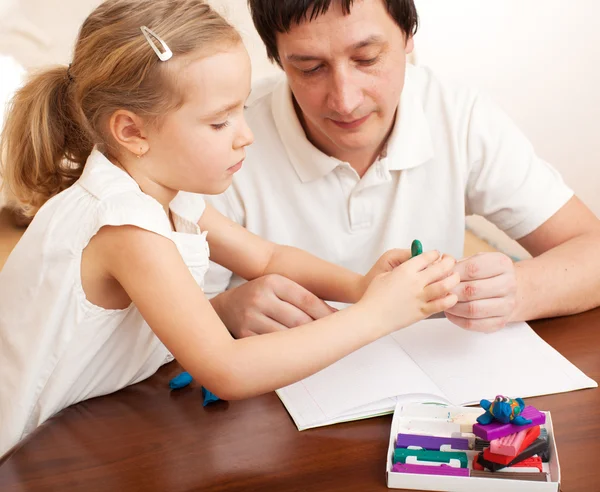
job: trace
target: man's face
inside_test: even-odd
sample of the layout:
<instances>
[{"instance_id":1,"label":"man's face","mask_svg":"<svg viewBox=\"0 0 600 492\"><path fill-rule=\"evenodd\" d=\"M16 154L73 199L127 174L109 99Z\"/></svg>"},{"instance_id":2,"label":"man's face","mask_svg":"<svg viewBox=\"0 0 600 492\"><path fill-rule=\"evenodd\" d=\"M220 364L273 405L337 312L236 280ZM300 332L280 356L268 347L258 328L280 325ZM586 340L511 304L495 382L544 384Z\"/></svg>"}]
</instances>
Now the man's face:
<instances>
[{"instance_id":1,"label":"man's face","mask_svg":"<svg viewBox=\"0 0 600 492\"><path fill-rule=\"evenodd\" d=\"M404 84L406 55L413 50L412 37L408 39L388 13L383 0L356 0L349 15L344 16L340 5L335 1L326 14L292 27L289 33L278 34L277 43L280 59L301 114L301 119L310 140L324 152L341 160L348 160L355 155L362 155L379 151L391 128Z\"/></svg>"}]
</instances>

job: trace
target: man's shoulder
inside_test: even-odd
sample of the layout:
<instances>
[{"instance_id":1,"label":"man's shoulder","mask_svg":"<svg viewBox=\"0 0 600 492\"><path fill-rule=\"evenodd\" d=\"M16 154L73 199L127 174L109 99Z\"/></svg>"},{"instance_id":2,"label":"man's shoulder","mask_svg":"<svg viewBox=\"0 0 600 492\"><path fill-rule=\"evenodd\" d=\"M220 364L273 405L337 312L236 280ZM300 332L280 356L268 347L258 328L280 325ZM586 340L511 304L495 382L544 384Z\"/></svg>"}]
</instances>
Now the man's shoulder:
<instances>
[{"instance_id":1,"label":"man's shoulder","mask_svg":"<svg viewBox=\"0 0 600 492\"><path fill-rule=\"evenodd\" d=\"M286 78L282 73L277 75L257 80L252 85L252 92L246 104L245 117L248 124L256 137L255 145L265 138L272 139L277 132L272 110L274 94L282 84L287 84Z\"/></svg>"},{"instance_id":2,"label":"man's shoulder","mask_svg":"<svg viewBox=\"0 0 600 492\"><path fill-rule=\"evenodd\" d=\"M279 72L269 76L262 77L252 82L252 91L248 100L247 103L248 108L250 109L264 101L269 100L272 93L278 85L285 82L286 78L284 72Z\"/></svg>"},{"instance_id":3,"label":"man's shoulder","mask_svg":"<svg viewBox=\"0 0 600 492\"><path fill-rule=\"evenodd\" d=\"M405 89L411 93L413 97L418 97L421 101L424 109L433 111L437 113L442 106L445 110L461 111L468 110L472 107L474 101L478 96L479 91L468 85L439 73L436 72L427 66L421 65L417 66L408 64L406 72Z\"/></svg>"},{"instance_id":4,"label":"man's shoulder","mask_svg":"<svg viewBox=\"0 0 600 492\"><path fill-rule=\"evenodd\" d=\"M246 105L245 117L249 120L263 120L266 118L272 117L271 112L274 94L281 86L287 84L287 79L283 73L279 73L274 75L265 77L252 82L252 91Z\"/></svg>"},{"instance_id":5,"label":"man's shoulder","mask_svg":"<svg viewBox=\"0 0 600 492\"><path fill-rule=\"evenodd\" d=\"M287 80L283 74L253 82L252 95L247 104L247 108L245 111L245 118L255 137L254 143L247 149L247 158L251 160L259 155L261 160L268 159L285 151L282 140L282 136L274 115L273 109L275 104L279 104L279 94L287 85Z\"/></svg>"}]
</instances>

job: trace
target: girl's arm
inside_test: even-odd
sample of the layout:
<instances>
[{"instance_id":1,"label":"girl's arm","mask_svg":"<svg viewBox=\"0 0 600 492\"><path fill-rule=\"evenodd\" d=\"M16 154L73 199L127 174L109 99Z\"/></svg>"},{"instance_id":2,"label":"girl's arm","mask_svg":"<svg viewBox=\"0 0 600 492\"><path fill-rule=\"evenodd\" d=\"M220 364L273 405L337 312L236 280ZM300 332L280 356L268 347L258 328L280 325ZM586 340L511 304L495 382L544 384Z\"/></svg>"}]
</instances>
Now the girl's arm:
<instances>
[{"instance_id":1,"label":"girl's arm","mask_svg":"<svg viewBox=\"0 0 600 492\"><path fill-rule=\"evenodd\" d=\"M373 281L363 299L357 304L323 319L290 330L237 340L233 339L190 274L176 247L169 239L132 226L103 227L94 238L103 270L122 286L151 328L187 371L210 390L225 399L245 398L283 387L318 371L362 346L386 334L453 305L456 298L448 293L457 283L455 276L447 277L455 263L451 258L432 264L439 256L435 253L428 253L407 262L390 273L381 275Z\"/></svg>"},{"instance_id":2,"label":"girl's arm","mask_svg":"<svg viewBox=\"0 0 600 492\"><path fill-rule=\"evenodd\" d=\"M250 280L269 274L279 274L294 281L324 300L353 303L359 300L372 278L377 274L392 269L386 265L397 266L410 257L406 252L397 252L398 258L392 258L390 254L382 258L374 268L366 277L318 258L302 250L289 246L277 245L249 232L243 227L224 216L208 204L199 222L200 229L208 231L207 239L211 250L211 259L245 279Z\"/></svg>"}]
</instances>

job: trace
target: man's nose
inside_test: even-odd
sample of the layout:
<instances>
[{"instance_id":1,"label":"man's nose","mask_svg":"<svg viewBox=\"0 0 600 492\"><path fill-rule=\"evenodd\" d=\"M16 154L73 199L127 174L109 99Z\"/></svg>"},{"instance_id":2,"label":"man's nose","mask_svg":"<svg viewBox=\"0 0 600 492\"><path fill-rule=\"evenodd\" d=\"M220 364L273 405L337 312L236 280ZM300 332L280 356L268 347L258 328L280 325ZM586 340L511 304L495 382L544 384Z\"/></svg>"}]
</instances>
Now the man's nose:
<instances>
[{"instance_id":1,"label":"man's nose","mask_svg":"<svg viewBox=\"0 0 600 492\"><path fill-rule=\"evenodd\" d=\"M352 115L362 104L364 99L362 89L359 84L357 78L353 74L349 67L339 67L333 70L328 99L328 108L342 117Z\"/></svg>"}]
</instances>

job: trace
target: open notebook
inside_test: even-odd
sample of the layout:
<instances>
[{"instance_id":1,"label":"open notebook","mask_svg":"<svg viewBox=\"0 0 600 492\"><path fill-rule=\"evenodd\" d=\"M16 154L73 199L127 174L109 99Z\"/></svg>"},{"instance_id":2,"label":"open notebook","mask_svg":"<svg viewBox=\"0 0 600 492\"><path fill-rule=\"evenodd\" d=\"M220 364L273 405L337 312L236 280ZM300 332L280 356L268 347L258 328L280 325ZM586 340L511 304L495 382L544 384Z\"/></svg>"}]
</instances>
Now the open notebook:
<instances>
[{"instance_id":1,"label":"open notebook","mask_svg":"<svg viewBox=\"0 0 600 492\"><path fill-rule=\"evenodd\" d=\"M470 332L457 327L444 318L423 321L385 337L362 348L314 375L277 391L299 430L370 417L392 412L397 402L437 402L458 405L478 404L481 398L491 399L500 394L512 397L529 397L597 387L597 383L588 377L544 341L525 323L513 324L493 334Z\"/></svg>"}]
</instances>

